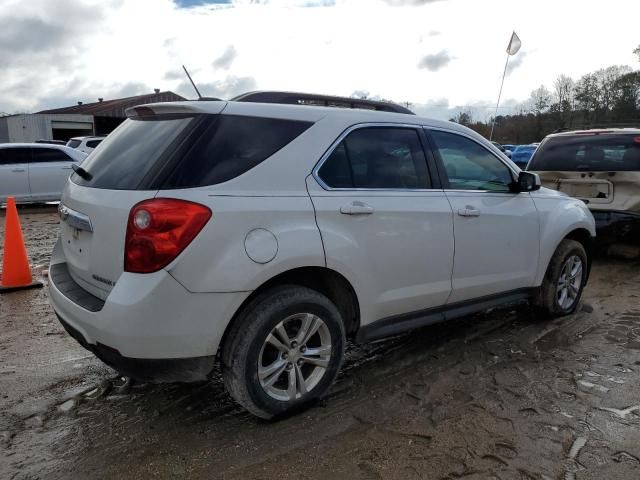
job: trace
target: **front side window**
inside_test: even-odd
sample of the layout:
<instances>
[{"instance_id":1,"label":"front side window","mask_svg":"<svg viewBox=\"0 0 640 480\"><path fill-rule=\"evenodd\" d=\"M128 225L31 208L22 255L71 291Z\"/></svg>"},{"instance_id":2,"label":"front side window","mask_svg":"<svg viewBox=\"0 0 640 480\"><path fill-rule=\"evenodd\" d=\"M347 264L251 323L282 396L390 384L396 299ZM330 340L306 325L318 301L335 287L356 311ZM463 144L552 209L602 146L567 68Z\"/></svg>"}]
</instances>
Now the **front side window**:
<instances>
[{"instance_id":1,"label":"front side window","mask_svg":"<svg viewBox=\"0 0 640 480\"><path fill-rule=\"evenodd\" d=\"M32 151L32 158L31 162L34 163L62 162L66 162L73 161L66 153L60 150L55 149L43 148L34 148Z\"/></svg>"},{"instance_id":2,"label":"front side window","mask_svg":"<svg viewBox=\"0 0 640 480\"><path fill-rule=\"evenodd\" d=\"M432 138L445 170L450 189L459 190L479 190L499 192L509 192L513 179L510 169L488 150L472 140L457 134L438 131L431 131Z\"/></svg>"},{"instance_id":3,"label":"front side window","mask_svg":"<svg viewBox=\"0 0 640 480\"><path fill-rule=\"evenodd\" d=\"M28 163L30 159L31 154L29 148L4 148L0 150L0 165L4 165L19 164Z\"/></svg>"},{"instance_id":4,"label":"front side window","mask_svg":"<svg viewBox=\"0 0 640 480\"><path fill-rule=\"evenodd\" d=\"M318 171L319 178L330 188L402 189L418 189L431 188L424 154L417 131L409 128L377 127L370 127L356 130L348 135L334 150Z\"/></svg>"},{"instance_id":5,"label":"front side window","mask_svg":"<svg viewBox=\"0 0 640 480\"><path fill-rule=\"evenodd\" d=\"M95 148L100 144L102 140L89 140L91 141L87 141L86 146L89 148Z\"/></svg>"}]
</instances>

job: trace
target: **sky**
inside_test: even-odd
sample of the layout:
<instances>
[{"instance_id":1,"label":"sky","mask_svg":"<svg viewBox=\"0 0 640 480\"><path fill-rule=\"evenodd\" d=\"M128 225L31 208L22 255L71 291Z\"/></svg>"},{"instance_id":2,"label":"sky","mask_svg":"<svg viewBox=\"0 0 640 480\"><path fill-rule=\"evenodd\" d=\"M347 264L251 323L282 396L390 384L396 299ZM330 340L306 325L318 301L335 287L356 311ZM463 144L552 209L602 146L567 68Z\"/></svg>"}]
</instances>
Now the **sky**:
<instances>
[{"instance_id":1,"label":"sky","mask_svg":"<svg viewBox=\"0 0 640 480\"><path fill-rule=\"evenodd\" d=\"M522 50L510 60L499 113L510 113L542 83L551 89L554 78L563 73L576 79L591 71L613 65L629 65L639 70L640 64L633 51L640 43L637 25L640 3L634 0L318 0L0 0L0 113L31 112L70 105L153 92L154 88L173 91L188 98L196 97L180 66L186 64L203 95L226 99L250 90L284 90L348 96L361 95L408 103L418 114L445 119L467 109L479 120L487 120L493 113L507 54L506 47L514 29L522 40Z\"/></svg>"}]
</instances>

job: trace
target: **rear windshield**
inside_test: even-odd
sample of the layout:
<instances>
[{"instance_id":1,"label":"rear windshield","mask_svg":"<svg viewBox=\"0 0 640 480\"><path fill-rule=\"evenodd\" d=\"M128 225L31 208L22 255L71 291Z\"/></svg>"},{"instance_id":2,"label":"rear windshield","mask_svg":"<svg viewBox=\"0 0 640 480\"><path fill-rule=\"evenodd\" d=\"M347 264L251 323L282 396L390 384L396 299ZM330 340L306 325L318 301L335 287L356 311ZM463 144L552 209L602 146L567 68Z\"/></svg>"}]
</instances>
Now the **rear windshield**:
<instances>
[{"instance_id":1,"label":"rear windshield","mask_svg":"<svg viewBox=\"0 0 640 480\"><path fill-rule=\"evenodd\" d=\"M268 158L288 144L309 127L312 123L288 120L226 115L197 115L180 118L169 118L155 117L145 120L127 120L102 142L101 148L95 151L81 166L93 177L87 180L74 173L72 179L75 183L96 188L129 190L144 189L168 189L187 188L218 184L239 176Z\"/></svg>"},{"instance_id":2,"label":"rear windshield","mask_svg":"<svg viewBox=\"0 0 640 480\"><path fill-rule=\"evenodd\" d=\"M108 189L133 190L140 188L145 189L143 182L146 176L150 174L163 155L177 138L194 119L189 117L160 120L125 120L103 143L103 148L97 150L81 165L91 176L90 180L80 177L77 173L72 175L72 181L80 185Z\"/></svg>"},{"instance_id":3,"label":"rear windshield","mask_svg":"<svg viewBox=\"0 0 640 480\"><path fill-rule=\"evenodd\" d=\"M640 135L624 134L590 134L586 135L559 136L550 138L541 144L527 168L534 171L640 171Z\"/></svg>"},{"instance_id":4,"label":"rear windshield","mask_svg":"<svg viewBox=\"0 0 640 480\"><path fill-rule=\"evenodd\" d=\"M72 139L67 142L66 146L73 148L77 148L81 143L81 141L80 140Z\"/></svg>"}]
</instances>

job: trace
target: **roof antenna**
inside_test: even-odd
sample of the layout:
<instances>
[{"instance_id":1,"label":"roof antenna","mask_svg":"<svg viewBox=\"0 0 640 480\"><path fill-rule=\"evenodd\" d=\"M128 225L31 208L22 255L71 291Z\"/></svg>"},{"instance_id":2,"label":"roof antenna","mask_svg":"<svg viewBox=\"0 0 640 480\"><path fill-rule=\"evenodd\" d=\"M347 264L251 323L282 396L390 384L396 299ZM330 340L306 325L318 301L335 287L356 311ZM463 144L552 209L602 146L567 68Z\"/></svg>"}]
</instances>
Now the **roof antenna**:
<instances>
[{"instance_id":1,"label":"roof antenna","mask_svg":"<svg viewBox=\"0 0 640 480\"><path fill-rule=\"evenodd\" d=\"M182 65L182 67L184 70L188 78L196 92L199 100L202 100L203 97L201 95L196 85L192 79L192 78L184 65Z\"/></svg>"}]
</instances>

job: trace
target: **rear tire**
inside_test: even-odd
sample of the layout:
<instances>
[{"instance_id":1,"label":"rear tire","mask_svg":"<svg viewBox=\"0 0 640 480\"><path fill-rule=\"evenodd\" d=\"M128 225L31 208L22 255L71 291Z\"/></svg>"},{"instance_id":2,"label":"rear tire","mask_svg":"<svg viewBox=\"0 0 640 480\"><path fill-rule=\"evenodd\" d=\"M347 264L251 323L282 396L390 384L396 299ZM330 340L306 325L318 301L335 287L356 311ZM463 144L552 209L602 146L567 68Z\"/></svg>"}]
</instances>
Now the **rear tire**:
<instances>
[{"instance_id":1,"label":"rear tire","mask_svg":"<svg viewBox=\"0 0 640 480\"><path fill-rule=\"evenodd\" d=\"M588 262L586 252L582 244L574 240L566 239L560 243L551 259L544 278L538 300L536 305L546 314L553 317L568 315L574 312L578 306L587 280Z\"/></svg>"},{"instance_id":2,"label":"rear tire","mask_svg":"<svg viewBox=\"0 0 640 480\"><path fill-rule=\"evenodd\" d=\"M334 380L342 364L346 341L344 325L338 309L328 298L316 291L300 286L280 286L259 295L242 310L231 329L222 348L222 370L225 386L233 398L251 413L261 418L268 419L300 411L324 395Z\"/></svg>"}]
</instances>

